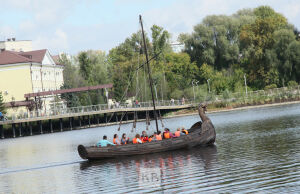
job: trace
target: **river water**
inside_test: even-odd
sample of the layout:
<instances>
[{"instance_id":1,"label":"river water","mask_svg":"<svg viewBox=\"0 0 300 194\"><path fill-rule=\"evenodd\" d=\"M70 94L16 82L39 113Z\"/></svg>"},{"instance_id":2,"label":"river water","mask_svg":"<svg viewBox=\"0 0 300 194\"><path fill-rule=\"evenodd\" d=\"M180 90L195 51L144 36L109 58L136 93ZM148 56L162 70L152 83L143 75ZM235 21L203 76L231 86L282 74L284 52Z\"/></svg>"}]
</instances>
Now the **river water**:
<instances>
[{"instance_id":1,"label":"river water","mask_svg":"<svg viewBox=\"0 0 300 194\"><path fill-rule=\"evenodd\" d=\"M215 146L209 147L196 147L191 149L114 159L103 160L96 162L88 162L81 159L77 153L77 144L92 145L105 134L111 137L117 131L115 126L96 128L12 139L0 140L0 193L118 193L131 192L135 193L148 192L168 193L179 192L191 193L208 192L218 193L233 192L274 192L295 193L300 192L300 105L290 105L243 110L210 114L209 115L216 128L217 136ZM179 126L189 127L199 119L198 115L164 120L164 124L173 130ZM132 136L131 130L132 124L122 125L120 133L126 132ZM144 123L138 123L138 129L144 129ZM155 130L151 128L149 132Z\"/></svg>"}]
</instances>

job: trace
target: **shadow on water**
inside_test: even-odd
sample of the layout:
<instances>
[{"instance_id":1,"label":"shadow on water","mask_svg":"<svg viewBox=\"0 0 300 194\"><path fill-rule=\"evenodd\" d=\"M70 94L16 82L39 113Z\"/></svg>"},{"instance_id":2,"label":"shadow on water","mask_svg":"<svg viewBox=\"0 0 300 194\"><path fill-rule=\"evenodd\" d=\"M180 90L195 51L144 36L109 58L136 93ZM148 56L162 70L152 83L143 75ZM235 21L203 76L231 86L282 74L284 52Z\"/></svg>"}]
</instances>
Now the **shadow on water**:
<instances>
[{"instance_id":1,"label":"shadow on water","mask_svg":"<svg viewBox=\"0 0 300 194\"><path fill-rule=\"evenodd\" d=\"M185 160L192 156L200 159L204 164L204 169L210 170L212 163L215 163L217 160L217 146L213 145L209 145L211 146L198 146L188 149L181 149L167 152L163 152L143 155L127 156L126 156L115 158L99 160L89 161L84 161L80 163L80 170L86 170L92 167L101 168L101 166L108 164L113 165L115 164L120 165L127 165L128 163L133 161L137 163L146 163L150 161L159 161L169 159L173 160L168 162L176 163L176 161L180 156L180 158Z\"/></svg>"}]
</instances>

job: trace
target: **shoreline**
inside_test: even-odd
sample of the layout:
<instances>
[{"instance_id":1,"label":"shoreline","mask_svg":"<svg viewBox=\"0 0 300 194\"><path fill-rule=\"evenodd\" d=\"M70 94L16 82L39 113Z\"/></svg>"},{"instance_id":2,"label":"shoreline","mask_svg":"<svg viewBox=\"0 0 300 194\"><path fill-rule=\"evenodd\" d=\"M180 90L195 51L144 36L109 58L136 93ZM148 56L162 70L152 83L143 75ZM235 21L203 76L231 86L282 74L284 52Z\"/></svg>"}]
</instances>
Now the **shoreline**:
<instances>
[{"instance_id":1,"label":"shoreline","mask_svg":"<svg viewBox=\"0 0 300 194\"><path fill-rule=\"evenodd\" d=\"M232 108L226 107L228 108L221 108L209 110L206 113L208 114L224 112L228 112L241 110L245 110L257 108L271 107L280 106L288 105L293 104L300 104L300 101L292 101L288 102L284 102L268 104L256 105L252 105L240 107ZM164 117L165 118L171 118L182 117L187 116L198 115L198 114L197 110L193 111L190 111L190 113L186 113L171 115Z\"/></svg>"}]
</instances>

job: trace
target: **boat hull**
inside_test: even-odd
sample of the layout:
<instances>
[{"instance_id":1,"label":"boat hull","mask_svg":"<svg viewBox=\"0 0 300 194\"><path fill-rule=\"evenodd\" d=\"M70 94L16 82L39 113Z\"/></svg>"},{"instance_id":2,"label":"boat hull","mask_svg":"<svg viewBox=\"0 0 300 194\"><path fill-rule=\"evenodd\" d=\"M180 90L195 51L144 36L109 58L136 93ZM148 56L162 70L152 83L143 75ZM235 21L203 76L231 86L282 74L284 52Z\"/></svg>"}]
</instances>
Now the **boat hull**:
<instances>
[{"instance_id":1,"label":"boat hull","mask_svg":"<svg viewBox=\"0 0 300 194\"><path fill-rule=\"evenodd\" d=\"M130 144L119 146L110 146L101 148L97 147L86 147L82 145L78 145L78 152L81 158L91 160L97 160L106 158L110 158L124 156L137 155L153 153L169 151L185 148L190 148L199 145L203 145L203 146L215 143L216 134L214 129L205 131L206 132L201 132L201 128L197 128L192 130L192 132L187 135L181 135L180 137L176 138L165 139L161 141L154 141L146 143L140 144Z\"/></svg>"}]
</instances>

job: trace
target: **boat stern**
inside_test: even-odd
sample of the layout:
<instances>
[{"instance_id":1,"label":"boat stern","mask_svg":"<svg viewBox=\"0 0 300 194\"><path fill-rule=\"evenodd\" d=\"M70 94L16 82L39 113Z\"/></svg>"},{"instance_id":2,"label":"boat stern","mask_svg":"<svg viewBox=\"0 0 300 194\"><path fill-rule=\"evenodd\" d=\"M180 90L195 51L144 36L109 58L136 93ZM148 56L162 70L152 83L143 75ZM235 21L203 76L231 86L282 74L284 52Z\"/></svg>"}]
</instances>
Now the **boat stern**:
<instances>
[{"instance_id":1,"label":"boat stern","mask_svg":"<svg viewBox=\"0 0 300 194\"><path fill-rule=\"evenodd\" d=\"M88 154L86 148L82 145L78 145L78 148L77 149L79 154L82 159L87 159Z\"/></svg>"}]
</instances>

